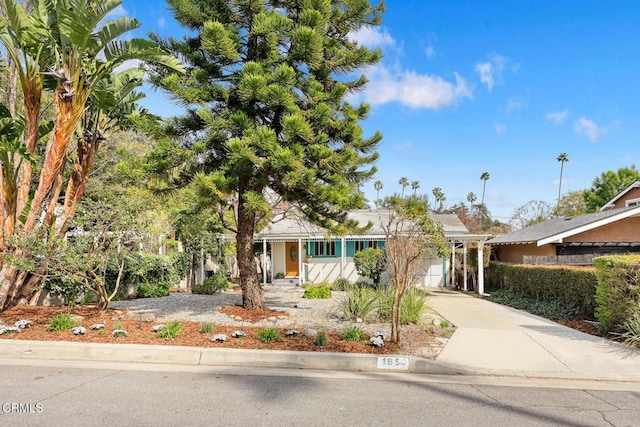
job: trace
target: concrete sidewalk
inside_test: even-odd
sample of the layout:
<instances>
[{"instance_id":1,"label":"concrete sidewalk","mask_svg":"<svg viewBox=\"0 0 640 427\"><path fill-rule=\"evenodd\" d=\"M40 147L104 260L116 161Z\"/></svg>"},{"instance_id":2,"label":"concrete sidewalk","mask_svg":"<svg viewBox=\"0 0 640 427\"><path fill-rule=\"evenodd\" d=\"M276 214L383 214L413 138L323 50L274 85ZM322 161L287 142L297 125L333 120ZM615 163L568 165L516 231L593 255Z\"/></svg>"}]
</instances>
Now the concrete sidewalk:
<instances>
[{"instance_id":1,"label":"concrete sidewalk","mask_svg":"<svg viewBox=\"0 0 640 427\"><path fill-rule=\"evenodd\" d=\"M436 361L451 366L460 366L479 374L520 375L542 377L607 379L621 381L640 381L640 350L577 331L540 317L465 294L442 289L433 292L429 300L431 307L456 326L457 330Z\"/></svg>"}]
</instances>

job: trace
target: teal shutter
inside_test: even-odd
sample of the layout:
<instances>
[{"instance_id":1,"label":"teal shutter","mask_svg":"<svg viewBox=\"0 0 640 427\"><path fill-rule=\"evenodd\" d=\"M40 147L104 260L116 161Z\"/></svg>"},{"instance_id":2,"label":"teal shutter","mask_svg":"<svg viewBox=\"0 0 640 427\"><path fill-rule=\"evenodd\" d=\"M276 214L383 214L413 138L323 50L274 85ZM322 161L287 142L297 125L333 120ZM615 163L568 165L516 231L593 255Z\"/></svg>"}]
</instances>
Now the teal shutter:
<instances>
[{"instance_id":1,"label":"teal shutter","mask_svg":"<svg viewBox=\"0 0 640 427\"><path fill-rule=\"evenodd\" d=\"M346 256L349 257L353 257L355 253L355 242L352 240L350 240L346 242Z\"/></svg>"}]
</instances>

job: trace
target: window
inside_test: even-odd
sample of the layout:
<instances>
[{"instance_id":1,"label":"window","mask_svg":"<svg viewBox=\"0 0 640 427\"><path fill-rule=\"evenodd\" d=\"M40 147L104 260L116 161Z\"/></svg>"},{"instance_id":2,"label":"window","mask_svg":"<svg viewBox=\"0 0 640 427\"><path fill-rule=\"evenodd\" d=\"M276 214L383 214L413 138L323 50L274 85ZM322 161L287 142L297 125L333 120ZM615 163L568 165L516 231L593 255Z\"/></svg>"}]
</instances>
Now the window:
<instances>
[{"instance_id":1,"label":"window","mask_svg":"<svg viewBox=\"0 0 640 427\"><path fill-rule=\"evenodd\" d=\"M630 207L639 206L640 204L640 198L635 198L637 199L630 199L625 202L625 207Z\"/></svg>"},{"instance_id":2,"label":"window","mask_svg":"<svg viewBox=\"0 0 640 427\"><path fill-rule=\"evenodd\" d=\"M329 242L325 241L315 241L314 244L314 256L336 256L336 242L334 241Z\"/></svg>"},{"instance_id":3,"label":"window","mask_svg":"<svg viewBox=\"0 0 640 427\"><path fill-rule=\"evenodd\" d=\"M370 240L368 241L355 241L355 251L356 253L367 248L378 248L378 241Z\"/></svg>"}]
</instances>

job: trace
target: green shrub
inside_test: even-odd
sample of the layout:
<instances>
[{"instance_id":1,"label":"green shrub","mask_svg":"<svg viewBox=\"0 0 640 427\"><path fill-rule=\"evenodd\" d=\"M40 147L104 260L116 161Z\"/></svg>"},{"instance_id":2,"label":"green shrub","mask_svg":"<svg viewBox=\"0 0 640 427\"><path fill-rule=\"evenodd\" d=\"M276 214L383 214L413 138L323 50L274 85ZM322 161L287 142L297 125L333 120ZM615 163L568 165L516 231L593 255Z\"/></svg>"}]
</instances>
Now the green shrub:
<instances>
[{"instance_id":1,"label":"green shrub","mask_svg":"<svg viewBox=\"0 0 640 427\"><path fill-rule=\"evenodd\" d=\"M156 283L152 284L147 282L140 283L138 287L137 294L139 297L146 298L155 298L169 296L169 292L170 284L166 281Z\"/></svg>"},{"instance_id":2,"label":"green shrub","mask_svg":"<svg viewBox=\"0 0 640 427\"><path fill-rule=\"evenodd\" d=\"M363 341L366 336L364 331L360 328L356 326L351 326L344 331L341 335L342 340L347 341Z\"/></svg>"},{"instance_id":3,"label":"green shrub","mask_svg":"<svg viewBox=\"0 0 640 427\"><path fill-rule=\"evenodd\" d=\"M357 317L365 319L370 318L376 307L377 297L376 292L370 288L354 287L350 289L340 298L339 303L343 316L348 319Z\"/></svg>"},{"instance_id":4,"label":"green shrub","mask_svg":"<svg viewBox=\"0 0 640 427\"><path fill-rule=\"evenodd\" d=\"M385 251L377 248L369 247L354 254L353 261L357 271L362 276L372 279L375 287L377 287L382 273L386 267L386 260Z\"/></svg>"},{"instance_id":5,"label":"green shrub","mask_svg":"<svg viewBox=\"0 0 640 427\"><path fill-rule=\"evenodd\" d=\"M75 320L71 318L68 314L64 313L56 316L50 319L49 326L49 331L56 331L69 330L75 326Z\"/></svg>"},{"instance_id":6,"label":"green shrub","mask_svg":"<svg viewBox=\"0 0 640 427\"><path fill-rule=\"evenodd\" d=\"M122 330L123 328L123 327L122 323L118 322L117 322L115 323L114 324L113 329L116 330Z\"/></svg>"},{"instance_id":7,"label":"green shrub","mask_svg":"<svg viewBox=\"0 0 640 427\"><path fill-rule=\"evenodd\" d=\"M603 333L622 330L624 324L630 321L638 312L638 305L640 301L640 255L626 255L624 256L606 256L594 258L593 262L596 267L597 283L595 298L597 304L595 315Z\"/></svg>"},{"instance_id":8,"label":"green shrub","mask_svg":"<svg viewBox=\"0 0 640 427\"><path fill-rule=\"evenodd\" d=\"M257 339L263 343L268 343L281 340L280 333L276 329L272 328L266 328L259 331L256 335Z\"/></svg>"},{"instance_id":9,"label":"green shrub","mask_svg":"<svg viewBox=\"0 0 640 427\"><path fill-rule=\"evenodd\" d=\"M594 268L586 267L546 266L520 265L495 262L490 262L488 267L485 271L485 283L489 292L500 289L509 289L520 295L525 295L540 301L557 302L570 307L577 307L579 314L589 317L593 316L595 307L596 275Z\"/></svg>"},{"instance_id":10,"label":"green shrub","mask_svg":"<svg viewBox=\"0 0 640 427\"><path fill-rule=\"evenodd\" d=\"M488 299L494 302L511 307L519 309L553 320L571 320L581 316L580 308L565 304L559 301L541 301L526 295L524 295L508 289L493 291Z\"/></svg>"},{"instance_id":11,"label":"green shrub","mask_svg":"<svg viewBox=\"0 0 640 427\"><path fill-rule=\"evenodd\" d=\"M327 345L328 341L328 337L327 337L326 333L322 332L318 332L315 338L315 342L314 340L315 345L322 346L323 346Z\"/></svg>"},{"instance_id":12,"label":"green shrub","mask_svg":"<svg viewBox=\"0 0 640 427\"><path fill-rule=\"evenodd\" d=\"M214 327L213 323L209 322L205 322L201 324L200 333L207 333L207 334L215 332L214 331Z\"/></svg>"},{"instance_id":13,"label":"green shrub","mask_svg":"<svg viewBox=\"0 0 640 427\"><path fill-rule=\"evenodd\" d=\"M316 299L328 299L332 296L329 283L325 281L318 285L310 285L305 287L304 292L303 298Z\"/></svg>"},{"instance_id":14,"label":"green shrub","mask_svg":"<svg viewBox=\"0 0 640 427\"><path fill-rule=\"evenodd\" d=\"M169 323L163 328L158 331L158 335L165 339L170 340L176 338L181 334L182 330L182 322L176 321Z\"/></svg>"},{"instance_id":15,"label":"green shrub","mask_svg":"<svg viewBox=\"0 0 640 427\"><path fill-rule=\"evenodd\" d=\"M59 276L54 276L46 280L45 288L50 290L52 294L58 296L63 299L64 303L67 305L73 305L80 296L86 291L86 287L81 282L73 280L71 277ZM88 292L84 295L94 295Z\"/></svg>"},{"instance_id":16,"label":"green shrub","mask_svg":"<svg viewBox=\"0 0 640 427\"><path fill-rule=\"evenodd\" d=\"M280 272L279 272L275 274L274 279L278 280L279 279L284 279L285 277L284 273Z\"/></svg>"},{"instance_id":17,"label":"green shrub","mask_svg":"<svg viewBox=\"0 0 640 427\"><path fill-rule=\"evenodd\" d=\"M335 281L334 282L331 287L333 290L340 291L345 291L347 290L352 286L348 279L342 278L340 278Z\"/></svg>"},{"instance_id":18,"label":"green shrub","mask_svg":"<svg viewBox=\"0 0 640 427\"><path fill-rule=\"evenodd\" d=\"M197 294L204 294L211 295L216 293L222 290L230 288L232 285L223 275L219 274L215 274L207 278L206 278L202 284L192 286L192 293Z\"/></svg>"}]
</instances>

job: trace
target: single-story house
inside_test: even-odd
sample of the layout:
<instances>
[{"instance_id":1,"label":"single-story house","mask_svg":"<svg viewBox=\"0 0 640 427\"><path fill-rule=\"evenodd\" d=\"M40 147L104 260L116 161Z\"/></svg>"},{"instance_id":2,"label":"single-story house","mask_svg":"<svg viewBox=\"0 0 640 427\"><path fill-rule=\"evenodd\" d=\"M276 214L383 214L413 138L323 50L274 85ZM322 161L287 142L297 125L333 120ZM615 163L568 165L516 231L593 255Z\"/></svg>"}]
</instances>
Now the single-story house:
<instances>
[{"instance_id":1,"label":"single-story house","mask_svg":"<svg viewBox=\"0 0 640 427\"><path fill-rule=\"evenodd\" d=\"M334 236L326 230L312 224L304 219L289 215L272 223L255 235L255 242L263 245L261 257L263 266L270 266L272 277L282 276L292 284L319 283L325 280L332 282L339 278L344 278L353 283L360 280L367 280L357 273L353 259L355 253L369 247L385 248L385 234L381 226L385 218L389 218L389 211L385 209L364 209L349 212L347 216L363 225L370 223L373 225L363 234ZM477 243L482 244L489 236L471 234L455 214L432 214L434 221L442 225L447 240L452 247ZM422 267L424 274L418 285L427 287L444 286L454 283L451 268L455 255L453 250L452 258L444 259L434 255L427 257ZM263 268L263 283L267 282L267 268ZM483 254L479 251L480 260Z\"/></svg>"},{"instance_id":2,"label":"single-story house","mask_svg":"<svg viewBox=\"0 0 640 427\"><path fill-rule=\"evenodd\" d=\"M533 264L547 263L552 264L590 264L593 256L604 254L640 252L640 180L632 184L603 206L599 212L570 217L556 217L489 240L487 244L492 245L495 259L502 262Z\"/></svg>"}]
</instances>

